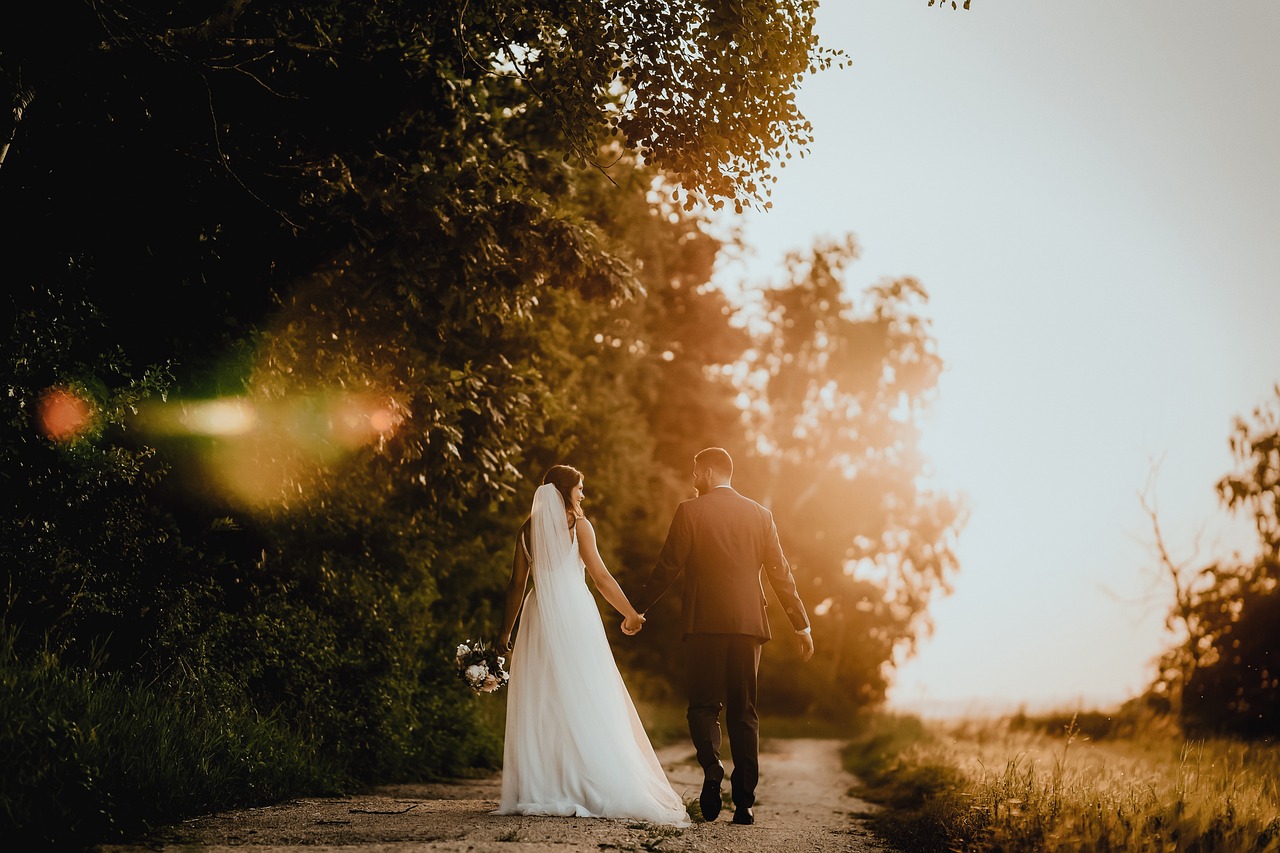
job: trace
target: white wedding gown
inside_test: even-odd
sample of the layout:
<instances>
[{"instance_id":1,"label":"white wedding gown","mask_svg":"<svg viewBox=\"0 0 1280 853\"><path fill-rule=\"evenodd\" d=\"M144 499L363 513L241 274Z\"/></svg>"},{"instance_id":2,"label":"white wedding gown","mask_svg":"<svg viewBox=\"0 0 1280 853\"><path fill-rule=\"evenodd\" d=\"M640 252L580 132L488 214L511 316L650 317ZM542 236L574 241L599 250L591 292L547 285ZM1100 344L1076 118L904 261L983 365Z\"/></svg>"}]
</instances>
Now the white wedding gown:
<instances>
[{"instance_id":1,"label":"white wedding gown","mask_svg":"<svg viewBox=\"0 0 1280 853\"><path fill-rule=\"evenodd\" d=\"M681 799L668 782L616 666L597 605L585 579L585 565L565 521L564 502L553 485L543 485L535 495L531 529L531 576L534 588L526 598L511 663L508 690L501 801L494 814L550 815L636 819L657 824L685 826L690 822Z\"/></svg>"}]
</instances>

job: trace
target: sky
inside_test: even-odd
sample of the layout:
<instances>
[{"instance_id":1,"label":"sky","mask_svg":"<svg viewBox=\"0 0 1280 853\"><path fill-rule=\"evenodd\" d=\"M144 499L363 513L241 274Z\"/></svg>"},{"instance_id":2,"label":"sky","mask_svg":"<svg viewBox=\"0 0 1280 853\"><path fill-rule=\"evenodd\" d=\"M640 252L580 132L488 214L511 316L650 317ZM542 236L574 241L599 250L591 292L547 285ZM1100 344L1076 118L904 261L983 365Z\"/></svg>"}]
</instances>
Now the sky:
<instances>
[{"instance_id":1,"label":"sky","mask_svg":"<svg viewBox=\"0 0 1280 853\"><path fill-rule=\"evenodd\" d=\"M786 251L803 250L819 237L853 233L864 251L847 275L853 291L890 277L916 276L931 296L926 310L945 368L925 429L936 487L964 494L971 512L957 543L960 566L952 593L932 606L934 630L895 674L890 705L928 715L1107 707L1142 692L1153 676L1152 660L1174 640L1163 625L1172 592L1161 580L1140 495L1148 488L1174 559L1198 565L1253 547L1247 519L1232 518L1220 505L1213 484L1233 467L1228 441L1235 420L1271 398L1280 372L1280 56L1280 6L1258 0L1208 4L1179 0L974 0L969 12L929 7L926 0L826 0L818 10L818 37L853 61L806 79L798 100L816 135L809 156L780 171L771 211L746 213L741 226L751 254L717 272L725 280L768 281Z\"/></svg>"}]
</instances>

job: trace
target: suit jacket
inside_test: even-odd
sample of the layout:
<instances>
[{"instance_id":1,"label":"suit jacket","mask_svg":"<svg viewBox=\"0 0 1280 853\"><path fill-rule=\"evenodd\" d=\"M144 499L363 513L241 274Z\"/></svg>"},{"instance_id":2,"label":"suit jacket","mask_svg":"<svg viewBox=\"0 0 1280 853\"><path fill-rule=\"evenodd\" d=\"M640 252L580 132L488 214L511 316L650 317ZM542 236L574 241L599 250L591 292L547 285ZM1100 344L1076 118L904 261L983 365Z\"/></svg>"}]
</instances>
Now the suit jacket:
<instances>
[{"instance_id":1,"label":"suit jacket","mask_svg":"<svg viewBox=\"0 0 1280 853\"><path fill-rule=\"evenodd\" d=\"M684 634L716 633L745 634L766 641L772 637L766 613L767 601L761 575L767 578L794 629L801 630L809 626L808 616L796 589L794 577L780 545L777 529L770 510L727 487L717 487L698 497L682 502L677 508L661 553L649 578L631 602L640 613L650 608L683 573L685 577L682 606Z\"/></svg>"}]
</instances>

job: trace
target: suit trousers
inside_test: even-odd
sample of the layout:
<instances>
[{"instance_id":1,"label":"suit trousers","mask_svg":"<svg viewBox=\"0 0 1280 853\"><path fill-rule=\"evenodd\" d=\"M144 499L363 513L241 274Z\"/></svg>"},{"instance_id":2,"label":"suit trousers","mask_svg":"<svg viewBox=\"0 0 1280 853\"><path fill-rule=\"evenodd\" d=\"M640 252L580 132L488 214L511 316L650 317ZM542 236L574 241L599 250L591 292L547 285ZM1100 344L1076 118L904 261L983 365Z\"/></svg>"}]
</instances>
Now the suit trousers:
<instances>
[{"instance_id":1,"label":"suit trousers","mask_svg":"<svg viewBox=\"0 0 1280 853\"><path fill-rule=\"evenodd\" d=\"M700 764L708 776L719 771L721 735L719 715L724 710L734 770L731 776L732 797L736 808L748 808L754 805L758 774L759 720L756 706L758 669L763 641L759 638L740 634L688 634L684 639L686 650L686 685L688 701L687 719L691 738Z\"/></svg>"}]
</instances>

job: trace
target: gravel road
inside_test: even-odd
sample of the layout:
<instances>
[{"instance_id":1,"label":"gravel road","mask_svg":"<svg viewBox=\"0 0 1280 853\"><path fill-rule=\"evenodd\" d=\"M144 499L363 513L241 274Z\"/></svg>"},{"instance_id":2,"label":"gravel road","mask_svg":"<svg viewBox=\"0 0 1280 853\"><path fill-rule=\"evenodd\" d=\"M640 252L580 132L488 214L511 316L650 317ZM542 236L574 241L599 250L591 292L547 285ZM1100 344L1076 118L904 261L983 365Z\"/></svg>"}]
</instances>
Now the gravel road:
<instances>
[{"instance_id":1,"label":"gravel road","mask_svg":"<svg viewBox=\"0 0 1280 853\"><path fill-rule=\"evenodd\" d=\"M875 808L847 793L856 780L842 769L838 756L842 741L819 739L767 739L761 745L761 782L757 791L756 822L753 826L732 825L730 805L715 822L698 822L682 830L623 820L491 815L499 796L500 776L455 782L380 787L361 795L342 798L305 798L268 807L230 811L193 819L162 829L137 844L99 846L99 853L136 853L245 850L263 853L342 851L348 853L435 851L442 853L523 853L527 851L599 853L603 851L663 851L670 853L754 853L758 851L810 851L814 853L888 851L865 827L862 819ZM658 751L670 781L687 803L697 801L701 776L689 745L675 745Z\"/></svg>"}]
</instances>

